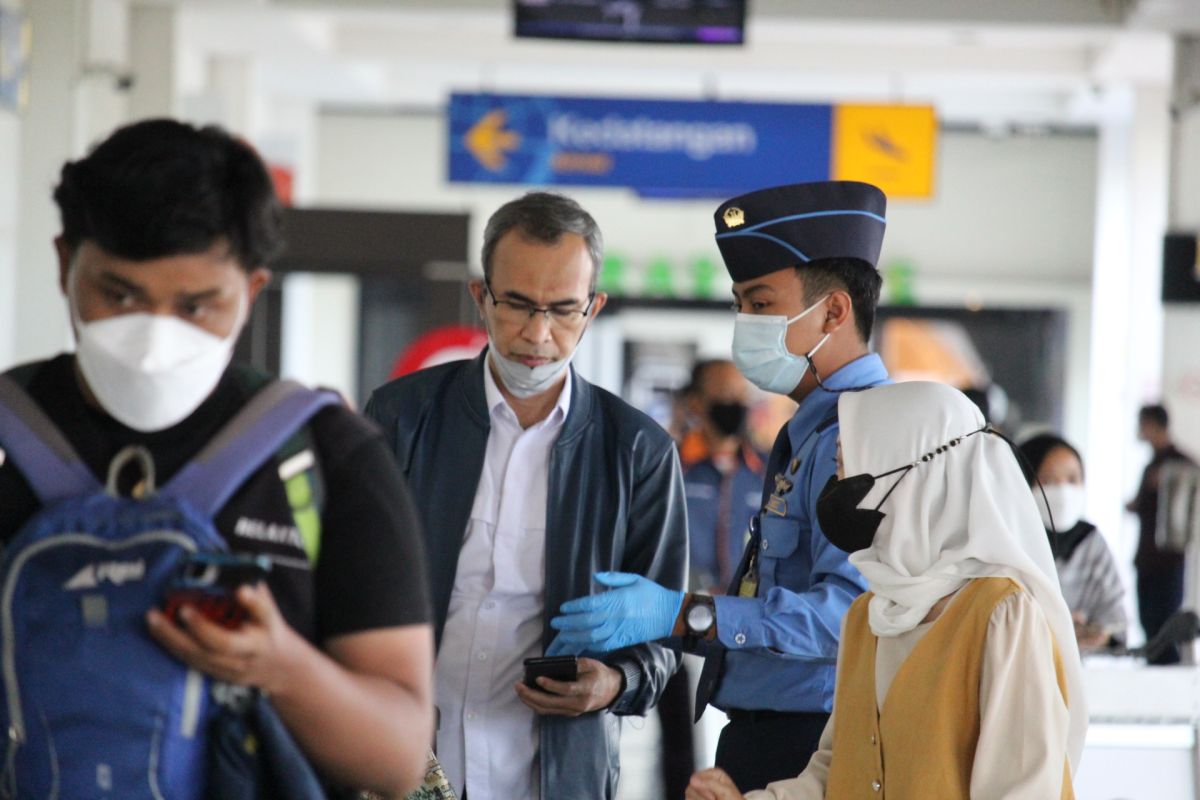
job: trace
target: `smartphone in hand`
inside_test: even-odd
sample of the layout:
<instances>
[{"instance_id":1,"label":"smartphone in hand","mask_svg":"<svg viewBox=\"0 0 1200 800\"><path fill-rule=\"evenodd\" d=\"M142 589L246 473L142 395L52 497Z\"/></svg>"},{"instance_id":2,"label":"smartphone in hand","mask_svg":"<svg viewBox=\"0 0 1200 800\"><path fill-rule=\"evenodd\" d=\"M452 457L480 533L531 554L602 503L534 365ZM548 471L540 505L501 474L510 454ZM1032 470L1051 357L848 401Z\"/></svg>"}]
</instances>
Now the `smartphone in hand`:
<instances>
[{"instance_id":1,"label":"smartphone in hand","mask_svg":"<svg viewBox=\"0 0 1200 800\"><path fill-rule=\"evenodd\" d=\"M524 683L527 687L542 690L535 681L539 677L546 677L556 681L565 682L572 682L578 680L578 661L576 655L566 656L537 657L524 659Z\"/></svg>"},{"instance_id":2,"label":"smartphone in hand","mask_svg":"<svg viewBox=\"0 0 1200 800\"><path fill-rule=\"evenodd\" d=\"M209 619L229 629L235 629L243 623L246 617L246 610L236 599L236 589L244 584L253 584L265 579L271 571L271 562L267 556L217 552L199 552L189 555L178 574L167 590L163 606L164 614L178 623L178 614L183 605L189 605Z\"/></svg>"}]
</instances>

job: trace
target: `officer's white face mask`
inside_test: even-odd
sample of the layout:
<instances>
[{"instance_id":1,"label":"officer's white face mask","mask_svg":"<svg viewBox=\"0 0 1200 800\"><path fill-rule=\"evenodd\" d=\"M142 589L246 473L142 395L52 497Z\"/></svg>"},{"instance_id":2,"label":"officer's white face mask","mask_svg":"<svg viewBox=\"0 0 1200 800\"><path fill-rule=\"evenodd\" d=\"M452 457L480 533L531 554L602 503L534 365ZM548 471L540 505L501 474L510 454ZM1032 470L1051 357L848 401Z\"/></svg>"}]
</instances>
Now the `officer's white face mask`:
<instances>
[{"instance_id":1,"label":"officer's white face mask","mask_svg":"<svg viewBox=\"0 0 1200 800\"><path fill-rule=\"evenodd\" d=\"M1083 486L1076 484L1044 484L1045 500L1039 491L1034 492L1037 505L1046 529L1062 533L1070 531L1083 518L1086 502L1086 494ZM1054 522L1051 526L1051 514Z\"/></svg>"},{"instance_id":2,"label":"officer's white face mask","mask_svg":"<svg viewBox=\"0 0 1200 800\"><path fill-rule=\"evenodd\" d=\"M128 427L144 432L163 430L185 420L212 393L229 363L247 311L247 302L243 296L237 319L229 335L222 338L176 317L144 313L126 314L86 323L80 319L74 298L70 301L77 334L76 361L96 400L112 417Z\"/></svg>"},{"instance_id":3,"label":"officer's white face mask","mask_svg":"<svg viewBox=\"0 0 1200 800\"><path fill-rule=\"evenodd\" d=\"M800 383L811 364L811 359L831 336L828 332L806 355L799 356L789 352L786 343L787 331L790 325L807 315L822 304L828 298L828 294L791 319L783 315L757 315L740 313L736 316L732 348L733 361L746 378L762 390L785 395L790 394Z\"/></svg>"}]
</instances>

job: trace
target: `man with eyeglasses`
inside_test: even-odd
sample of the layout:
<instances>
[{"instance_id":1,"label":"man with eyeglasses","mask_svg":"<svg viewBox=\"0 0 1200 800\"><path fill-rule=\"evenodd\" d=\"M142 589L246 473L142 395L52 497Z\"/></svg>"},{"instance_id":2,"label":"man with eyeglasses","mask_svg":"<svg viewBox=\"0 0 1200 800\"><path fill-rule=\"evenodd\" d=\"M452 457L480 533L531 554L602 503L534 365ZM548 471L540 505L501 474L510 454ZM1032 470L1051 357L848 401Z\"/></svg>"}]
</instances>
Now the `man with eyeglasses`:
<instances>
[{"instance_id":1,"label":"man with eyeglasses","mask_svg":"<svg viewBox=\"0 0 1200 800\"><path fill-rule=\"evenodd\" d=\"M610 652L600 659L579 657L577 681L539 679L535 689L522 685L524 659L543 655L554 634L548 622L563 601L593 592L593 573L631 573L681 591L686 578L687 534L683 484L675 450L667 433L645 415L579 376L569 364L581 338L608 298L594 287L602 259L601 233L592 217L571 198L536 191L503 205L487 222L482 253L484 277L468 286L489 335L489 348L476 359L435 367L391 382L374 392L365 412L384 427L416 499L424 529L437 636L436 699L440 717L436 750L456 791L472 800L524 798L615 798L618 774L619 715L644 714L655 704L677 664L677 652L652 642Z\"/></svg>"}]
</instances>

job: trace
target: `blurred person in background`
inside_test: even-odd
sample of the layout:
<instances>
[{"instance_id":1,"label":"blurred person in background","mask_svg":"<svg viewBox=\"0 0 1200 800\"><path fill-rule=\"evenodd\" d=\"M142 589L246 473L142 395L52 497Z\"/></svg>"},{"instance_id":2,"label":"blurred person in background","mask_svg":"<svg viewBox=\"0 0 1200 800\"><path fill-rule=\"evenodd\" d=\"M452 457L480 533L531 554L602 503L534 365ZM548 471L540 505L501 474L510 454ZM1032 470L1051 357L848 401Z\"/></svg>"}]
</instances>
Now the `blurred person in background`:
<instances>
[{"instance_id":1,"label":"blurred person in background","mask_svg":"<svg viewBox=\"0 0 1200 800\"><path fill-rule=\"evenodd\" d=\"M1071 613L1080 650L1084 652L1123 642L1127 623L1124 607L1125 589L1119 576L1115 559L1103 536L1093 524L1084 519L1086 496L1084 485L1084 466L1079 452L1067 441L1052 433L1042 433L1026 440L1019 447L1027 462L1023 466L1049 538L1064 598Z\"/></svg>"},{"instance_id":2,"label":"blurred person in background","mask_svg":"<svg viewBox=\"0 0 1200 800\"><path fill-rule=\"evenodd\" d=\"M686 470L690 466L706 457L708 451L703 428L703 421L695 415L694 382L691 382L672 393L671 414L668 430L677 446L682 470Z\"/></svg>"},{"instance_id":3,"label":"blurred person in background","mask_svg":"<svg viewBox=\"0 0 1200 800\"><path fill-rule=\"evenodd\" d=\"M1140 532L1134 563L1137 575L1137 596L1140 621L1147 640L1153 638L1167 620L1181 607L1184 587L1184 553L1161 549L1155 539L1158 522L1160 471L1163 465L1172 461L1191 462L1190 458L1176 447L1170 437L1168 411L1161 405L1146 405L1139 410L1137 438L1151 446L1153 453L1151 460L1145 468L1135 497L1127 504L1126 509L1137 515ZM1180 657L1177 648L1172 647L1151 664L1178 664Z\"/></svg>"},{"instance_id":4,"label":"blurred person in background","mask_svg":"<svg viewBox=\"0 0 1200 800\"><path fill-rule=\"evenodd\" d=\"M690 463L684 462L684 475L689 531L689 587L693 591L722 595L744 551L749 519L758 512L765 459L748 443L747 428L751 387L730 359L701 360L694 365L689 384L677 393L680 416L692 421L686 438L679 442L682 461L688 449L693 454ZM663 733L663 777L667 800L682 800L695 764L692 706L688 673L682 661L679 669L669 682L658 707Z\"/></svg>"},{"instance_id":5,"label":"blurred person in background","mask_svg":"<svg viewBox=\"0 0 1200 800\"><path fill-rule=\"evenodd\" d=\"M690 534L690 583L692 591L723 595L744 552L750 519L758 513L765 467L764 457L753 448L746 435L751 386L731 360L717 359L698 362L693 368L690 398L693 416L699 420L707 455L686 468L684 474Z\"/></svg>"}]
</instances>

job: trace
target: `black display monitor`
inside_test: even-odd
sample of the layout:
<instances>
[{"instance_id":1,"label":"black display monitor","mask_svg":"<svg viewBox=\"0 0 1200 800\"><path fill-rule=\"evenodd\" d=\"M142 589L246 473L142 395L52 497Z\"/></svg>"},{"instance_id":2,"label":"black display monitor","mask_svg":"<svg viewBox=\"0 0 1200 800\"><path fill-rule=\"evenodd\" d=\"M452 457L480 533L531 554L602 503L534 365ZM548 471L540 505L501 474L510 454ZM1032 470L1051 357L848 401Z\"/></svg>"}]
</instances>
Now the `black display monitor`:
<instances>
[{"instance_id":1,"label":"black display monitor","mask_svg":"<svg viewBox=\"0 0 1200 800\"><path fill-rule=\"evenodd\" d=\"M661 43L684 43L738 45L744 42L746 0L514 0L515 33L517 37Z\"/></svg>"}]
</instances>

